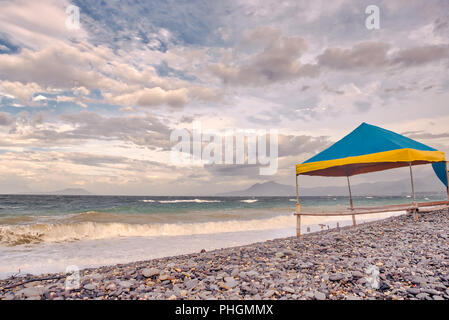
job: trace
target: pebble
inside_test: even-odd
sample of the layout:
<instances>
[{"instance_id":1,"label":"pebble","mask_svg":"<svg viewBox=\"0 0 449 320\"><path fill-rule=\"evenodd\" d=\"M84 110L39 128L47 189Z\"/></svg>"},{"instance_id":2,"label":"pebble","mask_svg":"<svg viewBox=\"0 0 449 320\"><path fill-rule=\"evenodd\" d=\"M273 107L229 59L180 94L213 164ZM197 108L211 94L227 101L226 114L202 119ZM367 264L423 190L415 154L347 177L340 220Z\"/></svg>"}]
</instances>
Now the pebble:
<instances>
[{"instance_id":1,"label":"pebble","mask_svg":"<svg viewBox=\"0 0 449 320\"><path fill-rule=\"evenodd\" d=\"M449 279L447 251L447 242L449 238L449 223L447 210L421 214L418 223L409 216L400 216L378 221L303 235L300 239L293 237L274 240L237 247L117 265L81 270L81 290L65 290L65 280L39 280L51 275L18 277L0 280L0 299L100 299L204 299L311 299L322 300L327 299L358 300L391 299L438 300L449 299ZM377 273L377 288L371 286ZM19 284L10 290L3 288ZM25 280L38 280L21 284Z\"/></svg>"},{"instance_id":2,"label":"pebble","mask_svg":"<svg viewBox=\"0 0 449 320\"><path fill-rule=\"evenodd\" d=\"M326 299L326 295L324 293L320 292L319 293L318 291L314 293L314 298L317 300L324 300Z\"/></svg>"},{"instance_id":3,"label":"pebble","mask_svg":"<svg viewBox=\"0 0 449 320\"><path fill-rule=\"evenodd\" d=\"M416 295L416 298L423 300L425 300L428 296L428 294L426 293L420 293Z\"/></svg>"},{"instance_id":4,"label":"pebble","mask_svg":"<svg viewBox=\"0 0 449 320\"><path fill-rule=\"evenodd\" d=\"M353 271L352 273L352 277L356 279L362 278L365 277L365 274L359 271Z\"/></svg>"},{"instance_id":5,"label":"pebble","mask_svg":"<svg viewBox=\"0 0 449 320\"><path fill-rule=\"evenodd\" d=\"M416 295L420 293L421 291L420 289L416 288L407 288L406 291L411 294Z\"/></svg>"},{"instance_id":6,"label":"pebble","mask_svg":"<svg viewBox=\"0 0 449 320\"><path fill-rule=\"evenodd\" d=\"M96 285L92 284L93 283L89 283L83 286L83 288L87 290L94 290L96 289Z\"/></svg>"},{"instance_id":7,"label":"pebble","mask_svg":"<svg viewBox=\"0 0 449 320\"><path fill-rule=\"evenodd\" d=\"M231 277L226 277L225 280L225 285L230 288L233 288L239 284L240 283L233 278Z\"/></svg>"},{"instance_id":8,"label":"pebble","mask_svg":"<svg viewBox=\"0 0 449 320\"><path fill-rule=\"evenodd\" d=\"M152 277L160 274L160 271L158 269L154 268L146 268L142 270L142 275L147 278L151 278Z\"/></svg>"},{"instance_id":9,"label":"pebble","mask_svg":"<svg viewBox=\"0 0 449 320\"><path fill-rule=\"evenodd\" d=\"M337 274L333 274L329 276L329 280L334 281L339 281L345 278L345 275L341 273L335 273Z\"/></svg>"}]
</instances>

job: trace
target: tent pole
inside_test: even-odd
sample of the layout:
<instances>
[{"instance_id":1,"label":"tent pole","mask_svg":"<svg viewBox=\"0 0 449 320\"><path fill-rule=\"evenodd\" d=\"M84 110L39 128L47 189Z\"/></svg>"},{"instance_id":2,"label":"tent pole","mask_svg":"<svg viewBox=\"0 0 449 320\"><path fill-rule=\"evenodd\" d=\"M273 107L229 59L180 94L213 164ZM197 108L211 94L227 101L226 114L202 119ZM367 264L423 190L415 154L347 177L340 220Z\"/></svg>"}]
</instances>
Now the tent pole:
<instances>
[{"instance_id":1,"label":"tent pole","mask_svg":"<svg viewBox=\"0 0 449 320\"><path fill-rule=\"evenodd\" d=\"M409 166L411 182L412 193L413 201L413 207L414 219L417 220L418 220L417 206L416 202L415 193L413 177L412 166L412 162L409 162Z\"/></svg>"},{"instance_id":2,"label":"tent pole","mask_svg":"<svg viewBox=\"0 0 449 320\"><path fill-rule=\"evenodd\" d=\"M298 180L298 176L295 172L296 180L296 194L297 202L296 204L297 208L296 213L297 222L296 229L297 237L300 237L301 233L301 217L300 213L301 207L300 209L299 194Z\"/></svg>"},{"instance_id":3,"label":"tent pole","mask_svg":"<svg viewBox=\"0 0 449 320\"><path fill-rule=\"evenodd\" d=\"M447 190L447 194L448 200L449 202L449 178L448 167L448 163L449 162L445 161L446 174L448 187L446 188Z\"/></svg>"},{"instance_id":4,"label":"tent pole","mask_svg":"<svg viewBox=\"0 0 449 320\"><path fill-rule=\"evenodd\" d=\"M354 209L352 195L350 184L349 176L347 174L347 182L349 191L350 203L350 208L352 212ZM356 224L355 216L353 213L352 218L353 226L357 225Z\"/></svg>"},{"instance_id":5,"label":"tent pole","mask_svg":"<svg viewBox=\"0 0 449 320\"><path fill-rule=\"evenodd\" d=\"M297 205L299 202L299 194L298 179L298 175L296 175L296 195Z\"/></svg>"}]
</instances>

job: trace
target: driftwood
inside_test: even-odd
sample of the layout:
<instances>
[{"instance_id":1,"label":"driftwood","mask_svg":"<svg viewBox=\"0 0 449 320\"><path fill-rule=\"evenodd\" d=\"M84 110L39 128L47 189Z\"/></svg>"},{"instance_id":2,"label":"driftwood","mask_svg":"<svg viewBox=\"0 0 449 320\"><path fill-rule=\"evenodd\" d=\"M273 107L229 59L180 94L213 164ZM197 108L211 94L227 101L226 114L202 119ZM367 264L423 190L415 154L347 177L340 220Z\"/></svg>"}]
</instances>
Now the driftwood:
<instances>
[{"instance_id":1,"label":"driftwood","mask_svg":"<svg viewBox=\"0 0 449 320\"><path fill-rule=\"evenodd\" d=\"M54 276L43 278L39 278L31 279L17 283L14 284L6 287L3 287L2 290L6 290L10 289L32 282L39 281L58 280L68 277L65 275L63 276Z\"/></svg>"}]
</instances>

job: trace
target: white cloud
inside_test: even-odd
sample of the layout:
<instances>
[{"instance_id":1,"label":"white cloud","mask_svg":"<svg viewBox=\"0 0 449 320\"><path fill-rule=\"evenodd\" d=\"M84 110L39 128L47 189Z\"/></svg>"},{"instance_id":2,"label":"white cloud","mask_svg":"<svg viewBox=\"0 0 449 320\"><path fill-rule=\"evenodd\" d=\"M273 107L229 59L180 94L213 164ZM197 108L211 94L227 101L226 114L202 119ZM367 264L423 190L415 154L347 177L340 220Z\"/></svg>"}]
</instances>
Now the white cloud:
<instances>
[{"instance_id":1,"label":"white cloud","mask_svg":"<svg viewBox=\"0 0 449 320\"><path fill-rule=\"evenodd\" d=\"M23 103L28 102L35 93L43 91L43 89L36 83L32 82L24 84L20 82L16 81L9 81L0 81L0 91L7 94L9 98L12 97L17 99Z\"/></svg>"},{"instance_id":2,"label":"white cloud","mask_svg":"<svg viewBox=\"0 0 449 320\"><path fill-rule=\"evenodd\" d=\"M0 30L17 44L23 46L35 48L44 47L50 44L55 40L82 39L86 38L87 34L82 28L78 30L70 30L66 28L66 23L67 15L65 11L70 2L65 0L50 0L44 1L22 0L16 0L14 1L2 1L0 13Z\"/></svg>"}]
</instances>

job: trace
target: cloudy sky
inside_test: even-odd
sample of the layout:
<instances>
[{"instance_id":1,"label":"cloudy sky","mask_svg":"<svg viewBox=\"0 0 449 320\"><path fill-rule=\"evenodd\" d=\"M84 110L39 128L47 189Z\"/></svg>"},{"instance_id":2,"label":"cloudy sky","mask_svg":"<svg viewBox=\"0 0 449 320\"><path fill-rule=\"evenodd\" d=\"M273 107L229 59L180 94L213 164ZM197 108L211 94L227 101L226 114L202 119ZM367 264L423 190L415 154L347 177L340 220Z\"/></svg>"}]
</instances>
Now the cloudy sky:
<instances>
[{"instance_id":1,"label":"cloudy sky","mask_svg":"<svg viewBox=\"0 0 449 320\"><path fill-rule=\"evenodd\" d=\"M449 153L449 1L443 0L348 1L195 0L145 1L0 1L0 193L49 191L67 188L81 188L100 194L206 195L244 188L254 183L271 180L294 185L294 164L309 158L365 121L398 132ZM170 133L177 128L192 128L192 121L200 121L204 129L279 129L279 170L275 176L259 176L258 167L247 165L178 166L170 161ZM380 10L380 30L368 30L365 25L367 5L377 5ZM398 170L353 178L359 181L404 178L405 170ZM80 27L74 29L66 25L69 4L80 8ZM309 186L342 182L315 177L302 181ZM417 175L432 174L427 168L417 168Z\"/></svg>"}]
</instances>

